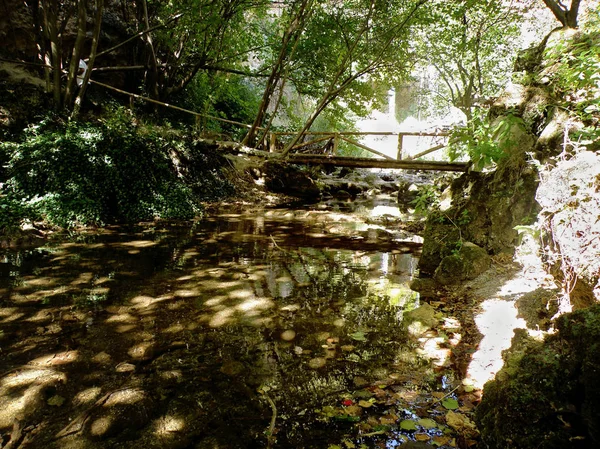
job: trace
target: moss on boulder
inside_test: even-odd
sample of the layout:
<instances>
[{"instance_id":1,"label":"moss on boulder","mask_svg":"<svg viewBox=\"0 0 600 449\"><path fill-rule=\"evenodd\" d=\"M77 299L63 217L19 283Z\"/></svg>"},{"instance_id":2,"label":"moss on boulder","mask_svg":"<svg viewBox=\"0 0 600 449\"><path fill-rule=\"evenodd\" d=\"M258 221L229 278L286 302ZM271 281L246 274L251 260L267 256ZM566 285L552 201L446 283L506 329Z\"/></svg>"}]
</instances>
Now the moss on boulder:
<instances>
[{"instance_id":1,"label":"moss on boulder","mask_svg":"<svg viewBox=\"0 0 600 449\"><path fill-rule=\"evenodd\" d=\"M476 417L485 447L492 449L501 449L513 447L523 449L595 448L600 446L600 387L597 381L600 374L600 304L584 310L564 315L557 322L558 333L548 337L542 342L529 338L524 330L517 332L510 350L505 354L506 364L494 381L487 382L483 399L476 412Z\"/></svg>"}]
</instances>

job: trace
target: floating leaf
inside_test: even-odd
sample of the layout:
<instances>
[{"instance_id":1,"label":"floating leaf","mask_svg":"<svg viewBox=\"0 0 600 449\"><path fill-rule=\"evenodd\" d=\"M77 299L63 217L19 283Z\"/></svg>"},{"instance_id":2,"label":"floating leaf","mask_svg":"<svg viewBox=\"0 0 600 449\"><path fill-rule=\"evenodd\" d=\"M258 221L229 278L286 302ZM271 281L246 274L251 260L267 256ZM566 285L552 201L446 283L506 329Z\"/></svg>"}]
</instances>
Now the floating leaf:
<instances>
[{"instance_id":1,"label":"floating leaf","mask_svg":"<svg viewBox=\"0 0 600 449\"><path fill-rule=\"evenodd\" d=\"M359 406L365 408L369 408L373 406L373 402L372 400L366 401L368 400L360 400L358 403Z\"/></svg>"},{"instance_id":2,"label":"floating leaf","mask_svg":"<svg viewBox=\"0 0 600 449\"><path fill-rule=\"evenodd\" d=\"M346 415L340 415L332 417L334 420L344 422L358 422L360 421L360 417L356 416Z\"/></svg>"},{"instance_id":3,"label":"floating leaf","mask_svg":"<svg viewBox=\"0 0 600 449\"><path fill-rule=\"evenodd\" d=\"M436 422L432 419L428 418L418 419L418 424L426 429L432 429L437 427L438 426Z\"/></svg>"},{"instance_id":4,"label":"floating leaf","mask_svg":"<svg viewBox=\"0 0 600 449\"><path fill-rule=\"evenodd\" d=\"M417 425L414 421L410 420L403 420L400 424L400 428L404 430L410 431L414 431L417 430Z\"/></svg>"},{"instance_id":5,"label":"floating leaf","mask_svg":"<svg viewBox=\"0 0 600 449\"><path fill-rule=\"evenodd\" d=\"M363 411L361 407L356 405L352 405L347 407L343 410L344 414L351 416L358 416L362 415Z\"/></svg>"},{"instance_id":6,"label":"floating leaf","mask_svg":"<svg viewBox=\"0 0 600 449\"><path fill-rule=\"evenodd\" d=\"M434 436L433 439L432 444L435 446L442 446L447 445L451 442L451 437L443 435L439 435L441 436Z\"/></svg>"},{"instance_id":7,"label":"floating leaf","mask_svg":"<svg viewBox=\"0 0 600 449\"><path fill-rule=\"evenodd\" d=\"M367 399L373 397L374 394L371 391L362 389L364 390L359 390L353 393L353 396L356 398L363 399Z\"/></svg>"},{"instance_id":8,"label":"floating leaf","mask_svg":"<svg viewBox=\"0 0 600 449\"><path fill-rule=\"evenodd\" d=\"M380 417L380 423L383 425L392 425L396 423L398 417L395 415L388 415Z\"/></svg>"},{"instance_id":9,"label":"floating leaf","mask_svg":"<svg viewBox=\"0 0 600 449\"><path fill-rule=\"evenodd\" d=\"M64 397L57 395L55 395L48 399L47 403L51 406L60 406L64 403L66 399Z\"/></svg>"},{"instance_id":10,"label":"floating leaf","mask_svg":"<svg viewBox=\"0 0 600 449\"><path fill-rule=\"evenodd\" d=\"M456 399L450 398L448 398L442 401L442 406L447 409L450 410L454 410L458 408L459 406L458 402Z\"/></svg>"},{"instance_id":11,"label":"floating leaf","mask_svg":"<svg viewBox=\"0 0 600 449\"><path fill-rule=\"evenodd\" d=\"M452 411L448 411L446 415L446 421L448 425L455 430L468 437L472 437L477 435L478 433L476 426L467 416Z\"/></svg>"},{"instance_id":12,"label":"floating leaf","mask_svg":"<svg viewBox=\"0 0 600 449\"><path fill-rule=\"evenodd\" d=\"M365 342L367 340L363 332L359 331L349 335L353 340Z\"/></svg>"},{"instance_id":13,"label":"floating leaf","mask_svg":"<svg viewBox=\"0 0 600 449\"><path fill-rule=\"evenodd\" d=\"M425 441L429 441L431 437L429 435L425 434L415 434L415 437L416 441L425 442Z\"/></svg>"}]
</instances>

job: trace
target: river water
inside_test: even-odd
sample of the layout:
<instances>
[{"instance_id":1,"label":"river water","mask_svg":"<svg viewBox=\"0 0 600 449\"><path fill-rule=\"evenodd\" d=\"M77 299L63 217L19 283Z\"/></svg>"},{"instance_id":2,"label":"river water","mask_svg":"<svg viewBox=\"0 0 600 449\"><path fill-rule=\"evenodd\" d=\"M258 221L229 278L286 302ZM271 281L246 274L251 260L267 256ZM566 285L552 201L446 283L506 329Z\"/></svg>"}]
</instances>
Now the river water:
<instances>
[{"instance_id":1,"label":"river water","mask_svg":"<svg viewBox=\"0 0 600 449\"><path fill-rule=\"evenodd\" d=\"M404 231L394 202L385 198L374 204L341 203L302 207L269 209L235 206L212 211L205 220L191 223L151 223L128 227L112 227L53 239L34 249L0 252L0 434L6 443L20 425L24 447L97 448L125 447L196 448L321 448L396 447L407 439L453 444L439 402L450 392L449 375L423 355L422 340L411 337L403 321L407 312L420 306L419 295L408 288L418 260L420 238ZM373 218L374 208L384 214Z\"/></svg>"}]
</instances>

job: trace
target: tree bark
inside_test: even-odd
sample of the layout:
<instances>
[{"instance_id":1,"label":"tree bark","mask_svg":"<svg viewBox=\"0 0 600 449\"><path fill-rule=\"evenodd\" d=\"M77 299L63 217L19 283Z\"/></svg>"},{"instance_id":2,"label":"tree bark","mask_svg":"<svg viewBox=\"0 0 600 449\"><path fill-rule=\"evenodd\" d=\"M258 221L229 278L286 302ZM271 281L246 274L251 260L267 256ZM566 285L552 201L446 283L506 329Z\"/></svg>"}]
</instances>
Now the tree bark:
<instances>
[{"instance_id":1,"label":"tree bark","mask_svg":"<svg viewBox=\"0 0 600 449\"><path fill-rule=\"evenodd\" d=\"M58 26L58 14L56 0L45 0L43 3L43 14L44 32L45 38L50 42L50 49L49 62L52 67L52 83L51 88L53 95L54 107L58 110L61 106L62 97L61 92L62 48L59 37Z\"/></svg>"},{"instance_id":2,"label":"tree bark","mask_svg":"<svg viewBox=\"0 0 600 449\"><path fill-rule=\"evenodd\" d=\"M560 21L563 27L572 28L577 28L578 24L577 20L579 7L580 7L581 0L572 0L570 8L568 8L560 2L555 0L542 0L545 4L552 12L556 18L556 19Z\"/></svg>"},{"instance_id":3,"label":"tree bark","mask_svg":"<svg viewBox=\"0 0 600 449\"><path fill-rule=\"evenodd\" d=\"M145 33L144 38L149 49L150 67L149 76L147 76L147 80L150 97L155 99L159 99L158 74L158 63L152 39L150 33ZM143 18L146 30L150 29L147 1L143 0L142 2L143 14Z\"/></svg>"},{"instance_id":4,"label":"tree bark","mask_svg":"<svg viewBox=\"0 0 600 449\"><path fill-rule=\"evenodd\" d=\"M272 69L265 88L257 114L251 128L243 139L243 143L248 146L252 147L255 143L258 130L262 125L277 85L285 71L286 64L288 64L299 41L301 34L312 11L313 0L302 0L297 13L292 17L288 26L282 38L282 43L278 58ZM293 43L290 53L288 55L288 46Z\"/></svg>"},{"instance_id":5,"label":"tree bark","mask_svg":"<svg viewBox=\"0 0 600 449\"><path fill-rule=\"evenodd\" d=\"M88 69L85 75L74 105L73 116L77 116L80 110L87 87L97 55L97 49L99 41L104 7L104 0L96 0L96 13L92 41L92 45L88 65Z\"/></svg>"},{"instance_id":6,"label":"tree bark","mask_svg":"<svg viewBox=\"0 0 600 449\"><path fill-rule=\"evenodd\" d=\"M87 0L78 0L77 5L77 34L71 57L67 79L65 94L64 104L68 109L72 104L77 86L77 75L79 67L79 63L86 37L87 29Z\"/></svg>"}]
</instances>

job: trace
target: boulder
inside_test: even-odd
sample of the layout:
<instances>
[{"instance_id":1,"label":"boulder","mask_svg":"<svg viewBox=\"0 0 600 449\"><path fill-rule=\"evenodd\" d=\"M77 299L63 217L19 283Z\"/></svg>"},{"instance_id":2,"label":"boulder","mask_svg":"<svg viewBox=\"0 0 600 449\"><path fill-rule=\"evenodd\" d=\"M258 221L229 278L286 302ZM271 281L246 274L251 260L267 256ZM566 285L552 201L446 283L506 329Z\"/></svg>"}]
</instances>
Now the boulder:
<instances>
[{"instance_id":1,"label":"boulder","mask_svg":"<svg viewBox=\"0 0 600 449\"><path fill-rule=\"evenodd\" d=\"M505 365L493 381L488 382L484 388L483 400L476 410L476 419L482 438L483 447L494 449L514 448L525 449L593 448L600 447L600 387L597 381L600 370L600 304L590 308L561 316L557 322L558 332L542 341L533 340L524 329L517 331L510 349L504 354Z\"/></svg>"},{"instance_id":2,"label":"boulder","mask_svg":"<svg viewBox=\"0 0 600 449\"><path fill-rule=\"evenodd\" d=\"M434 276L434 280L441 285L452 285L460 283L466 280L474 279L488 269L491 264L491 258L484 249L470 242L465 242L456 253L450 255L443 258L440 264L435 271Z\"/></svg>"},{"instance_id":3,"label":"boulder","mask_svg":"<svg viewBox=\"0 0 600 449\"><path fill-rule=\"evenodd\" d=\"M279 161L267 161L262 168L265 179L265 185L270 191L297 197L311 199L318 199L321 195L321 190L314 180L307 171L301 169L297 166Z\"/></svg>"},{"instance_id":4,"label":"boulder","mask_svg":"<svg viewBox=\"0 0 600 449\"><path fill-rule=\"evenodd\" d=\"M435 316L436 312L434 308L427 303L423 303L421 306L406 313L404 317L404 322L410 334L418 336L430 329L434 327L438 324L438 320Z\"/></svg>"}]
</instances>

